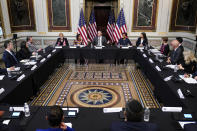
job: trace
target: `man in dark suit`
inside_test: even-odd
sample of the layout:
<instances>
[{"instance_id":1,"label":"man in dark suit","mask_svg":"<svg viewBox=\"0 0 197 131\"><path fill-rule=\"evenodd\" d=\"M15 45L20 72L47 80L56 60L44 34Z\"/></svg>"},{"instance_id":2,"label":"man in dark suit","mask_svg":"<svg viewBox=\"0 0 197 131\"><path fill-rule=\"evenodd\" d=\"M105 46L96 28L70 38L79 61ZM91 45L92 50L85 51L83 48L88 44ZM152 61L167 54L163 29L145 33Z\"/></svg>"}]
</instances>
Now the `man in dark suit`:
<instances>
[{"instance_id":1,"label":"man in dark suit","mask_svg":"<svg viewBox=\"0 0 197 131\"><path fill-rule=\"evenodd\" d=\"M4 45L5 49L4 53L3 54L3 60L7 69L8 68L15 66L18 62L17 57L16 59L15 53L11 50L13 50L13 43L10 41L5 41Z\"/></svg>"},{"instance_id":2,"label":"man in dark suit","mask_svg":"<svg viewBox=\"0 0 197 131\"><path fill-rule=\"evenodd\" d=\"M127 102L126 107L126 111L124 111L125 119L125 121L123 122L117 122L113 123L111 127L111 131L158 131L158 128L156 124L152 123L142 122L143 114L143 108L141 104L136 100L131 100Z\"/></svg>"},{"instance_id":3,"label":"man in dark suit","mask_svg":"<svg viewBox=\"0 0 197 131\"><path fill-rule=\"evenodd\" d=\"M74 131L74 129L71 129L73 128L67 126L63 121L64 117L63 115L63 111L60 106L52 106L50 109L50 110L47 116L46 115L46 119L47 119L49 124L51 127L52 128L44 129L38 129L35 131Z\"/></svg>"},{"instance_id":4,"label":"man in dark suit","mask_svg":"<svg viewBox=\"0 0 197 131\"><path fill-rule=\"evenodd\" d=\"M93 45L98 46L107 46L107 41L105 37L103 35L102 37L102 32L100 31L98 31L98 33L96 37L95 37L93 41Z\"/></svg>"},{"instance_id":5,"label":"man in dark suit","mask_svg":"<svg viewBox=\"0 0 197 131\"><path fill-rule=\"evenodd\" d=\"M172 65L178 64L176 65L183 64L184 64L184 62L183 49L181 45L177 40L173 40L171 43L172 48L173 46L173 51L172 51L170 56L167 61L169 63L174 64Z\"/></svg>"},{"instance_id":6,"label":"man in dark suit","mask_svg":"<svg viewBox=\"0 0 197 131\"><path fill-rule=\"evenodd\" d=\"M184 53L184 48L182 44L183 42L183 38L181 37L176 37L176 39L179 43L182 50Z\"/></svg>"}]
</instances>

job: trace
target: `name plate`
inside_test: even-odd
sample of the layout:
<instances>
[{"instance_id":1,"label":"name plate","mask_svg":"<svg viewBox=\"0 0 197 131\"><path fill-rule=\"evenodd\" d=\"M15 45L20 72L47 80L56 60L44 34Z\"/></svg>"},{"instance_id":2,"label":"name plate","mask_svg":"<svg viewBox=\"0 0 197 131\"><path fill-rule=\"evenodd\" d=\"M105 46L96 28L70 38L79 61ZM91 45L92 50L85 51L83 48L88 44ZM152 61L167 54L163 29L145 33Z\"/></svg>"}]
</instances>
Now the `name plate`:
<instances>
[{"instance_id":1,"label":"name plate","mask_svg":"<svg viewBox=\"0 0 197 131\"><path fill-rule=\"evenodd\" d=\"M36 69L37 67L37 65L34 65L31 69L32 71Z\"/></svg>"},{"instance_id":2,"label":"name plate","mask_svg":"<svg viewBox=\"0 0 197 131\"><path fill-rule=\"evenodd\" d=\"M149 61L150 63L154 63L152 59L150 57Z\"/></svg>"},{"instance_id":3,"label":"name plate","mask_svg":"<svg viewBox=\"0 0 197 131\"><path fill-rule=\"evenodd\" d=\"M161 70L158 66L154 67L158 70L156 71L161 71Z\"/></svg>"},{"instance_id":4,"label":"name plate","mask_svg":"<svg viewBox=\"0 0 197 131\"><path fill-rule=\"evenodd\" d=\"M63 48L61 47L63 46L57 46L54 48L59 49Z\"/></svg>"},{"instance_id":5,"label":"name plate","mask_svg":"<svg viewBox=\"0 0 197 131\"><path fill-rule=\"evenodd\" d=\"M56 49L55 48L52 52L54 53L55 51L56 53Z\"/></svg>"},{"instance_id":6,"label":"name plate","mask_svg":"<svg viewBox=\"0 0 197 131\"><path fill-rule=\"evenodd\" d=\"M144 56L142 57L147 58L147 55L145 54L142 55Z\"/></svg>"},{"instance_id":7,"label":"name plate","mask_svg":"<svg viewBox=\"0 0 197 131\"><path fill-rule=\"evenodd\" d=\"M43 63L46 59L44 58L39 62Z\"/></svg>"},{"instance_id":8,"label":"name plate","mask_svg":"<svg viewBox=\"0 0 197 131\"><path fill-rule=\"evenodd\" d=\"M68 48L78 48L75 46L71 46Z\"/></svg>"},{"instance_id":9,"label":"name plate","mask_svg":"<svg viewBox=\"0 0 197 131\"><path fill-rule=\"evenodd\" d=\"M25 75L23 73L17 80L18 82L22 80L24 77L25 79Z\"/></svg>"},{"instance_id":10,"label":"name plate","mask_svg":"<svg viewBox=\"0 0 197 131\"><path fill-rule=\"evenodd\" d=\"M106 113L114 113L122 111L122 107L117 107L115 108L103 108L103 112Z\"/></svg>"},{"instance_id":11,"label":"name plate","mask_svg":"<svg viewBox=\"0 0 197 131\"><path fill-rule=\"evenodd\" d=\"M0 94L2 94L5 90L6 89L2 88L0 90Z\"/></svg>"},{"instance_id":12,"label":"name plate","mask_svg":"<svg viewBox=\"0 0 197 131\"><path fill-rule=\"evenodd\" d=\"M185 99L185 98L181 90L182 89L178 89L177 91L180 98L181 99Z\"/></svg>"},{"instance_id":13,"label":"name plate","mask_svg":"<svg viewBox=\"0 0 197 131\"><path fill-rule=\"evenodd\" d=\"M182 107L162 107L162 111L165 112L181 112L182 111Z\"/></svg>"},{"instance_id":14,"label":"name plate","mask_svg":"<svg viewBox=\"0 0 197 131\"><path fill-rule=\"evenodd\" d=\"M46 57L49 58L51 57L51 54L50 54Z\"/></svg>"}]
</instances>

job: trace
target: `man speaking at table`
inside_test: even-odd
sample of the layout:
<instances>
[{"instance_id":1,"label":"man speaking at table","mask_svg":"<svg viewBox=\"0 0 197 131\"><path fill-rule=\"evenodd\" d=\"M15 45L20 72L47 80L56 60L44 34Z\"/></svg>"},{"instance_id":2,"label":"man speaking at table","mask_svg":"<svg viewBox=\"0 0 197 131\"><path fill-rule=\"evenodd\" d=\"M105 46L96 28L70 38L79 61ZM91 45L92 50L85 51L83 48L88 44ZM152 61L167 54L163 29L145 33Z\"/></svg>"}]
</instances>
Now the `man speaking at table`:
<instances>
[{"instance_id":1,"label":"man speaking at table","mask_svg":"<svg viewBox=\"0 0 197 131\"><path fill-rule=\"evenodd\" d=\"M92 43L94 44L92 45L99 46L106 46L107 45L107 41L105 37L103 35L102 37L102 32L100 31L99 30L97 35L94 39Z\"/></svg>"},{"instance_id":2,"label":"man speaking at table","mask_svg":"<svg viewBox=\"0 0 197 131\"><path fill-rule=\"evenodd\" d=\"M180 44L178 40L173 40L171 43L172 48L173 46L173 51L172 51L170 56L167 61L169 63L174 64L172 65L179 64L183 64L184 63L183 48L181 44Z\"/></svg>"}]
</instances>

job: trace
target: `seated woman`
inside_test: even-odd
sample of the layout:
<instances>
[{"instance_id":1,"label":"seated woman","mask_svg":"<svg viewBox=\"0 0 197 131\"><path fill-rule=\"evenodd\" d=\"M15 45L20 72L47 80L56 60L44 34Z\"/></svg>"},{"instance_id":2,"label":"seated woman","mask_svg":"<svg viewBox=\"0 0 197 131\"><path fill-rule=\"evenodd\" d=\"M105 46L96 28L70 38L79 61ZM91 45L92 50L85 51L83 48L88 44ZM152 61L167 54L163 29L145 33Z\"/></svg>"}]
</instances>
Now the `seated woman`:
<instances>
[{"instance_id":1,"label":"seated woman","mask_svg":"<svg viewBox=\"0 0 197 131\"><path fill-rule=\"evenodd\" d=\"M138 47L139 46L147 46L148 44L148 40L145 32L142 32L140 35L140 36L136 42L136 46Z\"/></svg>"},{"instance_id":2,"label":"seated woman","mask_svg":"<svg viewBox=\"0 0 197 131\"><path fill-rule=\"evenodd\" d=\"M163 37L162 40L162 44L160 48L160 51L163 55L168 56L169 54L170 49L169 48L168 41L168 37Z\"/></svg>"},{"instance_id":3,"label":"seated woman","mask_svg":"<svg viewBox=\"0 0 197 131\"><path fill-rule=\"evenodd\" d=\"M122 33L122 38L120 39L119 40L118 44L124 46L132 45L130 40L128 39L127 34L128 33Z\"/></svg>"},{"instance_id":4,"label":"seated woman","mask_svg":"<svg viewBox=\"0 0 197 131\"><path fill-rule=\"evenodd\" d=\"M77 33L76 40L74 40L74 45L79 46L79 45L83 45L83 41L81 36L82 35L78 34ZM80 55L80 63L82 66L85 62L85 59ZM77 59L75 59L75 64L77 64Z\"/></svg>"},{"instance_id":5,"label":"seated woman","mask_svg":"<svg viewBox=\"0 0 197 131\"><path fill-rule=\"evenodd\" d=\"M195 73L196 69L196 64L197 60L192 52L185 52L184 55L184 59L185 63L184 64L180 64L179 67L179 69L184 70L186 73L191 74Z\"/></svg>"},{"instance_id":6,"label":"seated woman","mask_svg":"<svg viewBox=\"0 0 197 131\"><path fill-rule=\"evenodd\" d=\"M29 59L32 54L29 50L28 47L28 43L24 41L22 41L20 45L21 47L21 49L17 52L16 56L18 60Z\"/></svg>"},{"instance_id":7,"label":"seated woman","mask_svg":"<svg viewBox=\"0 0 197 131\"><path fill-rule=\"evenodd\" d=\"M59 38L57 39L56 46L69 46L69 44L67 38L64 38L64 37L63 33L59 33Z\"/></svg>"},{"instance_id":8,"label":"seated woman","mask_svg":"<svg viewBox=\"0 0 197 131\"><path fill-rule=\"evenodd\" d=\"M76 39L75 41L74 39L74 45L80 46L78 45L83 45L83 41L80 34L77 34Z\"/></svg>"}]
</instances>

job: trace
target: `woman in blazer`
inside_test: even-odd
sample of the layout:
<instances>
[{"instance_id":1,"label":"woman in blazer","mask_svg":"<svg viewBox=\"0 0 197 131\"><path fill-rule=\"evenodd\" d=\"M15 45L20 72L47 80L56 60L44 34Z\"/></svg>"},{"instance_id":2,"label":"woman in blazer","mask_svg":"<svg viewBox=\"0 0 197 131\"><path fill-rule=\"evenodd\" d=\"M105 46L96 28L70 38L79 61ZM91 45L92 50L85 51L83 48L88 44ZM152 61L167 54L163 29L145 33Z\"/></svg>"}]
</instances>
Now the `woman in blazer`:
<instances>
[{"instance_id":1,"label":"woman in blazer","mask_svg":"<svg viewBox=\"0 0 197 131\"><path fill-rule=\"evenodd\" d=\"M139 46L144 46L148 45L148 40L145 32L142 32L140 35L140 36L136 42L136 46L138 47Z\"/></svg>"}]
</instances>

